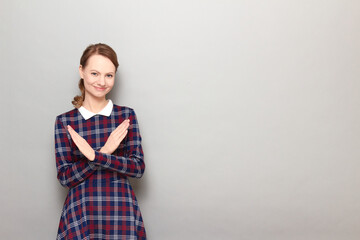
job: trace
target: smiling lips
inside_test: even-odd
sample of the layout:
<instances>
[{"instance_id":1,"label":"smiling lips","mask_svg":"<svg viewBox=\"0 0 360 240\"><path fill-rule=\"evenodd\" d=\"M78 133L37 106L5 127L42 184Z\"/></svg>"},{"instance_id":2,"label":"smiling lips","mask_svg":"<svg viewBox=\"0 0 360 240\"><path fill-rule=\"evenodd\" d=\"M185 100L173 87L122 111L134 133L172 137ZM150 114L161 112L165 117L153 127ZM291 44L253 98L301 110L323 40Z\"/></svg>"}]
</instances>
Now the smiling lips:
<instances>
[{"instance_id":1,"label":"smiling lips","mask_svg":"<svg viewBox=\"0 0 360 240\"><path fill-rule=\"evenodd\" d=\"M106 88L101 88L95 87L96 89L100 91L104 91L105 89Z\"/></svg>"}]
</instances>

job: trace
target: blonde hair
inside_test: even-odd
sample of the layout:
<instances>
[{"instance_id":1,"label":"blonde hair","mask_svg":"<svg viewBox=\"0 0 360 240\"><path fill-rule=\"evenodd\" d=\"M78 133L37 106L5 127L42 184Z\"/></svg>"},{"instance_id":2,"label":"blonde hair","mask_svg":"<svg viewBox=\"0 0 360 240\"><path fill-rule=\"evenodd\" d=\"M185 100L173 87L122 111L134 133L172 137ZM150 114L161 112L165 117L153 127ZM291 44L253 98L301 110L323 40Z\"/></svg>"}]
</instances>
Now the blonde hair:
<instances>
[{"instance_id":1,"label":"blonde hair","mask_svg":"<svg viewBox=\"0 0 360 240\"><path fill-rule=\"evenodd\" d=\"M116 53L111 47L107 45L102 43L97 43L99 44L92 44L87 47L84 51L80 60L80 63L84 69L86 67L87 61L92 55L96 55L97 54L106 57L111 60L115 67L115 71L117 71L118 66L119 66ZM83 102L85 98L85 92L84 79L81 78L79 81L78 86L81 92L81 95L79 95L75 96L73 101L72 102L72 103L76 109L77 108L81 107Z\"/></svg>"}]
</instances>

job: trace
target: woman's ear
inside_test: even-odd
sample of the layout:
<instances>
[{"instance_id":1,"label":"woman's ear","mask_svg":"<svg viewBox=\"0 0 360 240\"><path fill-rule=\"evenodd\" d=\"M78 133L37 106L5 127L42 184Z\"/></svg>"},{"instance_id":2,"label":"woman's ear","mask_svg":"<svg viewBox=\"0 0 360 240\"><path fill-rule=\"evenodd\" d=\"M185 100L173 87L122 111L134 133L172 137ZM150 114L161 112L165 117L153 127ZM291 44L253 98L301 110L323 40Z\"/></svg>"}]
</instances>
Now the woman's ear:
<instances>
[{"instance_id":1,"label":"woman's ear","mask_svg":"<svg viewBox=\"0 0 360 240\"><path fill-rule=\"evenodd\" d=\"M83 69L81 64L79 67L79 74L82 79L84 78L84 74Z\"/></svg>"}]
</instances>

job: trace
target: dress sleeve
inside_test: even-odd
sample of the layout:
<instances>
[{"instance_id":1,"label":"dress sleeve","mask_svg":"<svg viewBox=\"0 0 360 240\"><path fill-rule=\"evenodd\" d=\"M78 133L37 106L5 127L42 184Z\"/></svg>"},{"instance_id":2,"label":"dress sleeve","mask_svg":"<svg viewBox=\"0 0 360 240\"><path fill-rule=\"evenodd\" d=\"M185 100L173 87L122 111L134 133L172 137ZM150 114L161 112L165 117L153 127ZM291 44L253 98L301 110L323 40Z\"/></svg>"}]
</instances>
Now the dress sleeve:
<instances>
[{"instance_id":1,"label":"dress sleeve","mask_svg":"<svg viewBox=\"0 0 360 240\"><path fill-rule=\"evenodd\" d=\"M83 157L75 161L72 159L70 139L67 135L67 131L58 115L55 122L55 153L57 172L57 177L59 181L62 186L70 188L75 186L93 174L97 170L97 166L90 162L89 162L87 158Z\"/></svg>"},{"instance_id":2,"label":"dress sleeve","mask_svg":"<svg viewBox=\"0 0 360 240\"><path fill-rule=\"evenodd\" d=\"M130 124L127 135L127 139L125 143L125 147L124 156L118 156L101 152L95 149L95 158L93 163L102 167L103 168L118 172L126 175L130 177L141 178L143 174L145 169L144 156L141 144L141 137L136 115L133 109L130 109L130 117L129 115Z\"/></svg>"}]
</instances>

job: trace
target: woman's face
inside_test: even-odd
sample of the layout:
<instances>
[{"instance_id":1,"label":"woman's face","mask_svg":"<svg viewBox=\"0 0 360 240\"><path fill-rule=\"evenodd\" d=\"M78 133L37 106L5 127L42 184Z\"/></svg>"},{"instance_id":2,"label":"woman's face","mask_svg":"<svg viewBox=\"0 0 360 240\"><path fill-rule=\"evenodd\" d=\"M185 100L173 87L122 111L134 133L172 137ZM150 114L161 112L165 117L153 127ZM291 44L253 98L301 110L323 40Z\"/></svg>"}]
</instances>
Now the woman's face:
<instances>
[{"instance_id":1,"label":"woman's face","mask_svg":"<svg viewBox=\"0 0 360 240\"><path fill-rule=\"evenodd\" d=\"M115 76L115 67L111 60L101 55L93 55L88 58L85 68L80 64L79 71L80 75L84 80L85 91L85 95L91 95L96 98L103 98L106 94L110 92L114 84Z\"/></svg>"}]
</instances>

